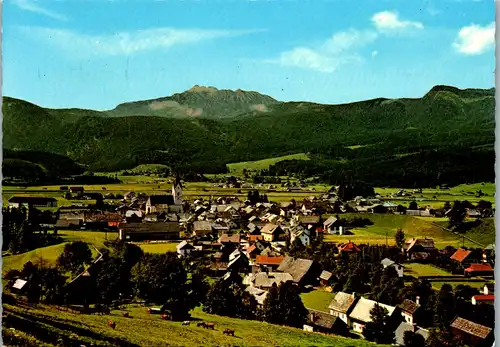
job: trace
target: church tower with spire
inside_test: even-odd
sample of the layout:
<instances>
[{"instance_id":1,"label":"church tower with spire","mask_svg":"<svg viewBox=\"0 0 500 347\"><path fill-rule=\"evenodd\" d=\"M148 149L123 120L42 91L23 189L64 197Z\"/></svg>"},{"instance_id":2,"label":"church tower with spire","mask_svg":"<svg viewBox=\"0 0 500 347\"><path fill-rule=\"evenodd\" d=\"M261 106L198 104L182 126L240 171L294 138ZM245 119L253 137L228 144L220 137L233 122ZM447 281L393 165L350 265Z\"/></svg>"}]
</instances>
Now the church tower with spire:
<instances>
[{"instance_id":1,"label":"church tower with spire","mask_svg":"<svg viewBox=\"0 0 500 347\"><path fill-rule=\"evenodd\" d=\"M172 193L174 200L174 204L177 205L182 205L183 202L182 197L182 186L181 182L180 177L179 175L176 175L176 177L173 183L172 188Z\"/></svg>"}]
</instances>

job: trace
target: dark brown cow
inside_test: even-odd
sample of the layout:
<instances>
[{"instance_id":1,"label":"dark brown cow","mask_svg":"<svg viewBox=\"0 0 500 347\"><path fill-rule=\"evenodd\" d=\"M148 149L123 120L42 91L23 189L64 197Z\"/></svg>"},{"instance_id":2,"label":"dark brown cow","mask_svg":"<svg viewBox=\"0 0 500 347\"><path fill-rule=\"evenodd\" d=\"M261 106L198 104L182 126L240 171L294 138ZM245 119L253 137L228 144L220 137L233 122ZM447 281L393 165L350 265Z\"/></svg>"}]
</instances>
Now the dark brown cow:
<instances>
[{"instance_id":1,"label":"dark brown cow","mask_svg":"<svg viewBox=\"0 0 500 347\"><path fill-rule=\"evenodd\" d=\"M205 322L198 322L197 325L197 327L205 327L206 323L205 325Z\"/></svg>"},{"instance_id":2,"label":"dark brown cow","mask_svg":"<svg viewBox=\"0 0 500 347\"><path fill-rule=\"evenodd\" d=\"M163 313L161 317L163 320L168 320L169 318L169 316L167 314Z\"/></svg>"},{"instance_id":3,"label":"dark brown cow","mask_svg":"<svg viewBox=\"0 0 500 347\"><path fill-rule=\"evenodd\" d=\"M233 336L234 336L234 330L229 329L225 329L223 332L224 335Z\"/></svg>"},{"instance_id":4,"label":"dark brown cow","mask_svg":"<svg viewBox=\"0 0 500 347\"><path fill-rule=\"evenodd\" d=\"M113 329L115 329L116 325L116 323L111 320L108 320L108 326L112 328Z\"/></svg>"},{"instance_id":5,"label":"dark brown cow","mask_svg":"<svg viewBox=\"0 0 500 347\"><path fill-rule=\"evenodd\" d=\"M216 323L206 323L204 327L207 329L211 329L214 330L215 324Z\"/></svg>"},{"instance_id":6,"label":"dark brown cow","mask_svg":"<svg viewBox=\"0 0 500 347\"><path fill-rule=\"evenodd\" d=\"M130 317L129 312L125 312L123 315L124 317L129 318Z\"/></svg>"}]
</instances>

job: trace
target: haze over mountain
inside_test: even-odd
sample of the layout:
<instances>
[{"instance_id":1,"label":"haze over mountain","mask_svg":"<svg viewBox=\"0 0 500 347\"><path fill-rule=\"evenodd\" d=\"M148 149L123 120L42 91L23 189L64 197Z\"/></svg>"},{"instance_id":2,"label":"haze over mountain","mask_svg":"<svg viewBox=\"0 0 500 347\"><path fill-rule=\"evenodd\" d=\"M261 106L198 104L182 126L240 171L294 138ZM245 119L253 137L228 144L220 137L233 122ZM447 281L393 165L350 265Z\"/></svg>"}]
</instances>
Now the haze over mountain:
<instances>
[{"instance_id":1,"label":"haze over mountain","mask_svg":"<svg viewBox=\"0 0 500 347\"><path fill-rule=\"evenodd\" d=\"M495 102L493 89L461 89L445 86L436 86L420 99L377 99L338 105L327 105L304 102L279 102L272 98L255 92L220 90L214 88L196 86L187 91L163 98L120 104L113 110L104 112L78 109L46 109L22 100L4 97L3 112L4 149L19 150L35 150L64 155L94 171L124 169L145 163L155 163L187 167L196 171L223 171L226 163L260 159L298 152L330 153L332 149L356 145L369 145L374 149L382 144L396 148L403 154L452 145L469 146L491 146L494 142Z\"/></svg>"}]
</instances>

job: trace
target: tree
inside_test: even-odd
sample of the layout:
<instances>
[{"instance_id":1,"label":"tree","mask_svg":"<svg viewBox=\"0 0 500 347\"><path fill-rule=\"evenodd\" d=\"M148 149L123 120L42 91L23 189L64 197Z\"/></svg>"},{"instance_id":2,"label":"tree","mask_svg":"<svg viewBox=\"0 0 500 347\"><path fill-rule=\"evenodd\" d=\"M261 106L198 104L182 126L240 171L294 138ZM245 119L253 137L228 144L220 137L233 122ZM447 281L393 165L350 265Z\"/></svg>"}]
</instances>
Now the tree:
<instances>
[{"instance_id":1,"label":"tree","mask_svg":"<svg viewBox=\"0 0 500 347\"><path fill-rule=\"evenodd\" d=\"M66 277L63 276L57 268L53 267L43 268L39 270L40 275L41 293L41 297L44 302L52 304L62 304L64 296L65 291Z\"/></svg>"},{"instance_id":2,"label":"tree","mask_svg":"<svg viewBox=\"0 0 500 347\"><path fill-rule=\"evenodd\" d=\"M454 294L452 288L450 284L446 283L441 288L437 296L434 308L434 314L435 320L439 325L443 329L448 328L452 320L455 316L455 299Z\"/></svg>"},{"instance_id":3,"label":"tree","mask_svg":"<svg viewBox=\"0 0 500 347\"><path fill-rule=\"evenodd\" d=\"M477 204L477 208L481 213L482 217L491 217L493 210L492 203L488 201L482 200L480 200Z\"/></svg>"},{"instance_id":4,"label":"tree","mask_svg":"<svg viewBox=\"0 0 500 347\"><path fill-rule=\"evenodd\" d=\"M466 214L466 209L464 203L460 201L455 201L451 210L449 214L449 219L450 227L456 227L460 226L463 222L465 218Z\"/></svg>"},{"instance_id":5,"label":"tree","mask_svg":"<svg viewBox=\"0 0 500 347\"><path fill-rule=\"evenodd\" d=\"M376 303L370 311L371 318L371 322L367 323L364 329L363 334L367 340L375 342L379 344L393 344L395 337L395 333L390 323L390 318L387 309L377 303Z\"/></svg>"},{"instance_id":6,"label":"tree","mask_svg":"<svg viewBox=\"0 0 500 347\"><path fill-rule=\"evenodd\" d=\"M67 271L71 271L73 275L75 275L80 272L84 264L92 264L92 254L90 249L87 243L80 241L76 241L65 245L64 250L57 260L57 265L62 269Z\"/></svg>"},{"instance_id":7,"label":"tree","mask_svg":"<svg viewBox=\"0 0 500 347\"><path fill-rule=\"evenodd\" d=\"M264 302L262 315L265 321L276 324L281 324L296 327L301 327L307 318L308 311L304 306L297 289L291 281L281 283L278 288L274 283Z\"/></svg>"},{"instance_id":8,"label":"tree","mask_svg":"<svg viewBox=\"0 0 500 347\"><path fill-rule=\"evenodd\" d=\"M412 331L405 331L403 338L405 347L420 347L425 346L425 340L423 336Z\"/></svg>"},{"instance_id":9,"label":"tree","mask_svg":"<svg viewBox=\"0 0 500 347\"><path fill-rule=\"evenodd\" d=\"M219 280L211 286L203 304L203 311L208 313L244 319L255 319L257 311L257 303L254 297L246 291L243 285L234 279L225 280Z\"/></svg>"},{"instance_id":10,"label":"tree","mask_svg":"<svg viewBox=\"0 0 500 347\"><path fill-rule=\"evenodd\" d=\"M164 254L147 254L142 257L141 261L132 268L132 279L134 283L136 295L151 303L162 304L162 311L168 313L175 320L181 320L189 317L189 310L193 308L196 304L196 300L192 300L192 292L188 280L186 271L176 253L171 252Z\"/></svg>"},{"instance_id":11,"label":"tree","mask_svg":"<svg viewBox=\"0 0 500 347\"><path fill-rule=\"evenodd\" d=\"M395 236L395 241L398 248L401 249L403 248L405 241L405 235L404 231L400 228L399 228L396 233Z\"/></svg>"},{"instance_id":12,"label":"tree","mask_svg":"<svg viewBox=\"0 0 500 347\"><path fill-rule=\"evenodd\" d=\"M418 210L418 205L416 201L411 201L408 208L410 210Z\"/></svg>"},{"instance_id":13,"label":"tree","mask_svg":"<svg viewBox=\"0 0 500 347\"><path fill-rule=\"evenodd\" d=\"M278 290L276 283L273 284L266 297L263 304L262 311L262 317L265 321L270 323L277 324L281 323L280 304Z\"/></svg>"},{"instance_id":14,"label":"tree","mask_svg":"<svg viewBox=\"0 0 500 347\"><path fill-rule=\"evenodd\" d=\"M463 342L459 336L454 336L450 330L432 330L425 344L426 347L467 347Z\"/></svg>"}]
</instances>

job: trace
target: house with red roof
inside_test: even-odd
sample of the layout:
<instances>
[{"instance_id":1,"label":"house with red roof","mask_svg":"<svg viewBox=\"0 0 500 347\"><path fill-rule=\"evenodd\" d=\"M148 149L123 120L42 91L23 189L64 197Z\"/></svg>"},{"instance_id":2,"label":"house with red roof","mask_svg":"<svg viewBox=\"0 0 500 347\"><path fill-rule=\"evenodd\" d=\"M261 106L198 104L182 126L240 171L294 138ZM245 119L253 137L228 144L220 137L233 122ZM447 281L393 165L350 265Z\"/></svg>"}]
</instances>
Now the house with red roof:
<instances>
[{"instance_id":1,"label":"house with red roof","mask_svg":"<svg viewBox=\"0 0 500 347\"><path fill-rule=\"evenodd\" d=\"M464 248L459 248L449 259L460 264L464 266L468 266L473 263L478 263L480 260L477 255L476 252L471 251Z\"/></svg>"},{"instance_id":2,"label":"house with red roof","mask_svg":"<svg viewBox=\"0 0 500 347\"><path fill-rule=\"evenodd\" d=\"M348 255L355 254L361 252L360 248L351 241L349 239L349 242L344 244L340 244L338 247L338 250L341 255Z\"/></svg>"},{"instance_id":3,"label":"house with red roof","mask_svg":"<svg viewBox=\"0 0 500 347\"><path fill-rule=\"evenodd\" d=\"M494 270L491 266L490 264L471 264L464 272L465 276L471 277L478 276L493 276L494 274Z\"/></svg>"},{"instance_id":4,"label":"house with red roof","mask_svg":"<svg viewBox=\"0 0 500 347\"><path fill-rule=\"evenodd\" d=\"M477 305L482 303L487 304L494 305L494 302L495 296L491 294L489 295L475 295L473 296L471 301L473 305Z\"/></svg>"},{"instance_id":5,"label":"house with red roof","mask_svg":"<svg viewBox=\"0 0 500 347\"><path fill-rule=\"evenodd\" d=\"M276 271L280 264L285 258L284 256L273 256L257 255L255 260L254 263L255 266L261 269L265 269L268 271Z\"/></svg>"},{"instance_id":6,"label":"house with red roof","mask_svg":"<svg viewBox=\"0 0 500 347\"><path fill-rule=\"evenodd\" d=\"M255 259L261 252L261 250L254 244L253 244L247 248L247 256L251 259Z\"/></svg>"}]
</instances>

